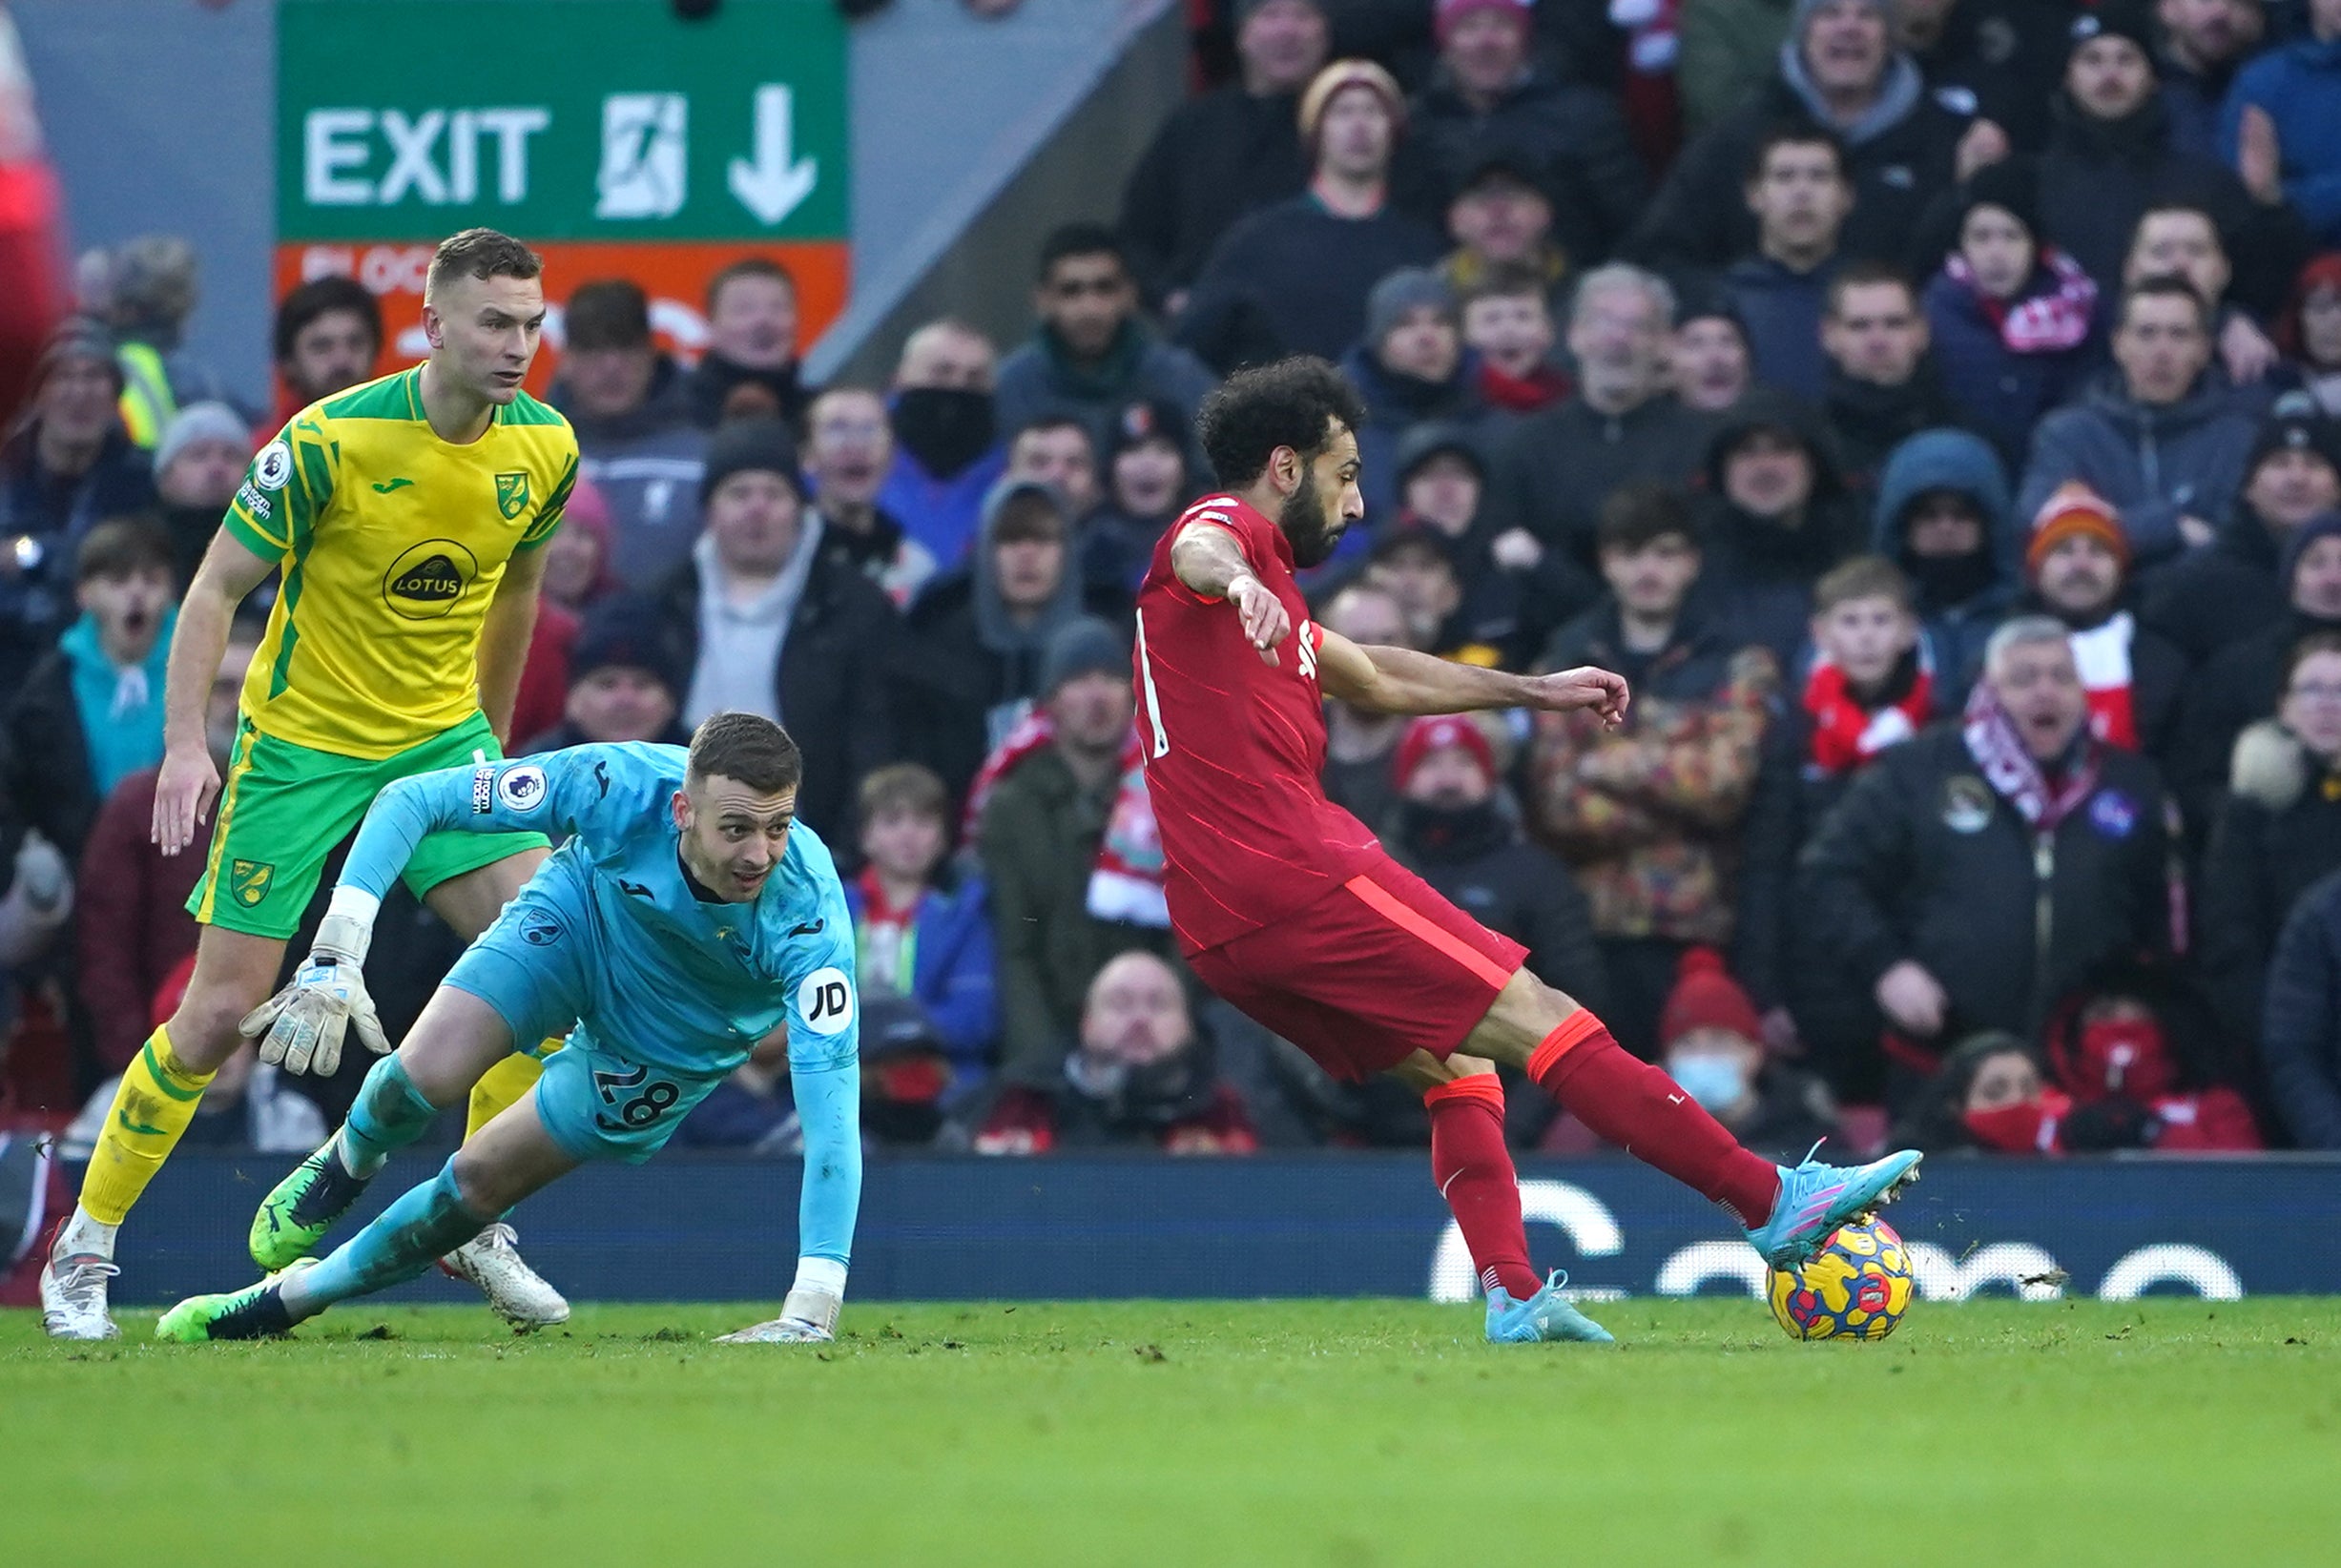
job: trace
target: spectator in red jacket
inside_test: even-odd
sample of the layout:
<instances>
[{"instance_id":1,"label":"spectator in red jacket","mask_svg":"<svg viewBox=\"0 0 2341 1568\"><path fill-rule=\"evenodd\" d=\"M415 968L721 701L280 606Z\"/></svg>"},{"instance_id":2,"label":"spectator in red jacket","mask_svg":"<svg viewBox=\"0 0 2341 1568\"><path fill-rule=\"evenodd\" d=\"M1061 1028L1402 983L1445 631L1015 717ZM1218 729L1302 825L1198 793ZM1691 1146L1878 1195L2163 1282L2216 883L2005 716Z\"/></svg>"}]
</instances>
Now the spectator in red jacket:
<instances>
[{"instance_id":1,"label":"spectator in red jacket","mask_svg":"<svg viewBox=\"0 0 2341 1568\"><path fill-rule=\"evenodd\" d=\"M196 951L197 926L184 905L204 867L208 838L176 856L164 856L150 839L157 770L151 766L126 775L104 800L82 852L76 934L80 952L108 955L108 962L82 964L76 981L80 1001L89 1017L96 1056L110 1072L125 1068L153 1029L151 1002L162 984ZM215 766L225 775L237 730L238 695L263 629L256 621L236 622L206 704L206 739Z\"/></svg>"}]
</instances>

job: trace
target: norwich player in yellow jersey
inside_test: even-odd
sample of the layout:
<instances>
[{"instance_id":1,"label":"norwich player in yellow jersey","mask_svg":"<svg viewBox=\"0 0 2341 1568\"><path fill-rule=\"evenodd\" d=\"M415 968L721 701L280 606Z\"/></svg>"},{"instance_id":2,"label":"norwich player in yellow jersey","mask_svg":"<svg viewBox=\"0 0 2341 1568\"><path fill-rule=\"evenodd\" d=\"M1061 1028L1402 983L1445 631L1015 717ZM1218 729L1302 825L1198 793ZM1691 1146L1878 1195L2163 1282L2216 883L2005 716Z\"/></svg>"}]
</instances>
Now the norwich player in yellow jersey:
<instances>
[{"instance_id":1,"label":"norwich player in yellow jersey","mask_svg":"<svg viewBox=\"0 0 2341 1568\"><path fill-rule=\"evenodd\" d=\"M206 1084L242 1042L239 1027L274 992L283 956L333 847L352 831L382 786L405 775L500 757L536 612L544 543L557 526L578 471L576 438L561 415L521 391L546 318L538 258L510 237L476 228L442 242L429 268L423 319L431 352L421 366L341 392L304 409L257 455L179 611L169 662L164 757L152 833L166 856L188 851L217 803L206 870L189 904L202 927L192 979L175 1014L155 1031L125 1075L88 1168L78 1207L59 1232L41 1280L47 1331L72 1340L115 1337L107 1301L117 1228L190 1122ZM449 834L426 840L407 866L406 883L467 940L486 929L549 853L541 836ZM242 693L240 728L222 781L204 742L204 709L237 604L279 568L283 584ZM495 1227L447 1260L510 1319L527 1325L561 1320L568 1305L519 1260L507 1228ZM504 1081L475 1123L527 1087L533 1064L521 1057L482 1082ZM338 1038L286 1067L330 1073L340 1059ZM387 1049L363 996L351 1024L373 1051ZM465 1085L421 1085L440 1104L462 1097Z\"/></svg>"}]
</instances>

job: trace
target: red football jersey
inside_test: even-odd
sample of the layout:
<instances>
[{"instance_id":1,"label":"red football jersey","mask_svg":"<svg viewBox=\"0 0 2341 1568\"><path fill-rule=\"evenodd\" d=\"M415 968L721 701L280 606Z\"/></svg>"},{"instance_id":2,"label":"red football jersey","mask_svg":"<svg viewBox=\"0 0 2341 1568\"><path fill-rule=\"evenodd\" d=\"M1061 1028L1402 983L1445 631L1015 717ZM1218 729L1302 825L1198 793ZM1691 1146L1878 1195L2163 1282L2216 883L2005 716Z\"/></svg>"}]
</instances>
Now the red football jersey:
<instances>
[{"instance_id":1,"label":"red football jersey","mask_svg":"<svg viewBox=\"0 0 2341 1568\"><path fill-rule=\"evenodd\" d=\"M1327 739L1316 665L1321 638L1295 584L1290 542L1271 520L1232 495L1197 501L1162 537L1139 593L1134 656L1137 710L1147 782L1165 854L1167 899L1175 934L1188 954L1212 948L1300 909L1377 862L1381 855L1372 832L1325 797L1321 781ZM1225 601L1200 597L1178 580L1171 567L1171 545L1191 520L1218 524L1235 536L1253 571L1282 602L1295 629L1269 665L1244 633L1239 617Z\"/></svg>"}]
</instances>

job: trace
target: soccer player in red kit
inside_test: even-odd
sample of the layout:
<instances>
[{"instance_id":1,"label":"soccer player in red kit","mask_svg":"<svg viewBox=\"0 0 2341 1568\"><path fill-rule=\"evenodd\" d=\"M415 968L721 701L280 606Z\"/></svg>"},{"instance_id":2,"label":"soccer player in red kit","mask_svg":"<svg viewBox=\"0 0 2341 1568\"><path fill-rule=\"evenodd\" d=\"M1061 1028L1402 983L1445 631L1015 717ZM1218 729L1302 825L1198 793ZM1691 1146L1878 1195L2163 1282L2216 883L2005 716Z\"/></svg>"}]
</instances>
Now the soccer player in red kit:
<instances>
[{"instance_id":1,"label":"soccer player in red kit","mask_svg":"<svg viewBox=\"0 0 2341 1568\"><path fill-rule=\"evenodd\" d=\"M1610 1339L1531 1269L1494 1063L1516 1066L1598 1134L1718 1203L1773 1265L1801 1263L1840 1225L1890 1199L1920 1162L1911 1150L1861 1166L1775 1166L1746 1150L1663 1071L1626 1053L1593 1015L1525 971L1522 946L1479 925L1390 857L1368 830L1324 796L1325 696L1381 713L1588 709L1622 723L1629 696L1622 676L1590 668L1527 678L1387 647L1360 647L1311 622L1293 572L1326 560L1348 525L1360 517L1357 396L1328 362L1304 356L1237 374L1204 402L1199 436L1223 490L1194 504L1162 538L1140 592L1133 663L1145 774L1162 837L1171 923L1191 968L1209 988L1345 1080L1389 1071L1422 1092L1431 1116L1433 1173L1467 1241L1486 1300L1490 1340Z\"/></svg>"}]
</instances>

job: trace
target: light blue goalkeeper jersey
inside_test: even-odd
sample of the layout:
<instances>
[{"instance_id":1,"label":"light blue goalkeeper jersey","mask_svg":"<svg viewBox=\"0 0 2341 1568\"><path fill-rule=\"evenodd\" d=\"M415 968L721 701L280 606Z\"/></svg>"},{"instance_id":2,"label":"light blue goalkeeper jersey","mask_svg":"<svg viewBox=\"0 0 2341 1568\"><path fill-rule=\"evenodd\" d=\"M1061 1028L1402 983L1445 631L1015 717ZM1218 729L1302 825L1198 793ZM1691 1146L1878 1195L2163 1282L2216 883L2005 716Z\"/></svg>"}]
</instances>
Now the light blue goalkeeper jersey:
<instances>
[{"instance_id":1,"label":"light blue goalkeeper jersey","mask_svg":"<svg viewBox=\"0 0 2341 1568\"><path fill-rule=\"evenodd\" d=\"M686 880L671 802L684 779L687 753L680 746L598 743L534 756L408 776L383 789L362 826L340 880L379 897L389 889L416 846L432 832L533 830L568 839L531 881L531 891L556 897L523 899L511 911L522 942L549 949L577 938L602 967L580 1028L631 1060L699 1078L721 1076L738 1066L755 1044L785 1021L792 1066L799 1071L844 1065L858 1059L859 1013L852 927L832 856L816 833L800 823L791 828L782 860L752 904L701 901ZM589 932L565 933L564 920L590 923Z\"/></svg>"}]
</instances>

